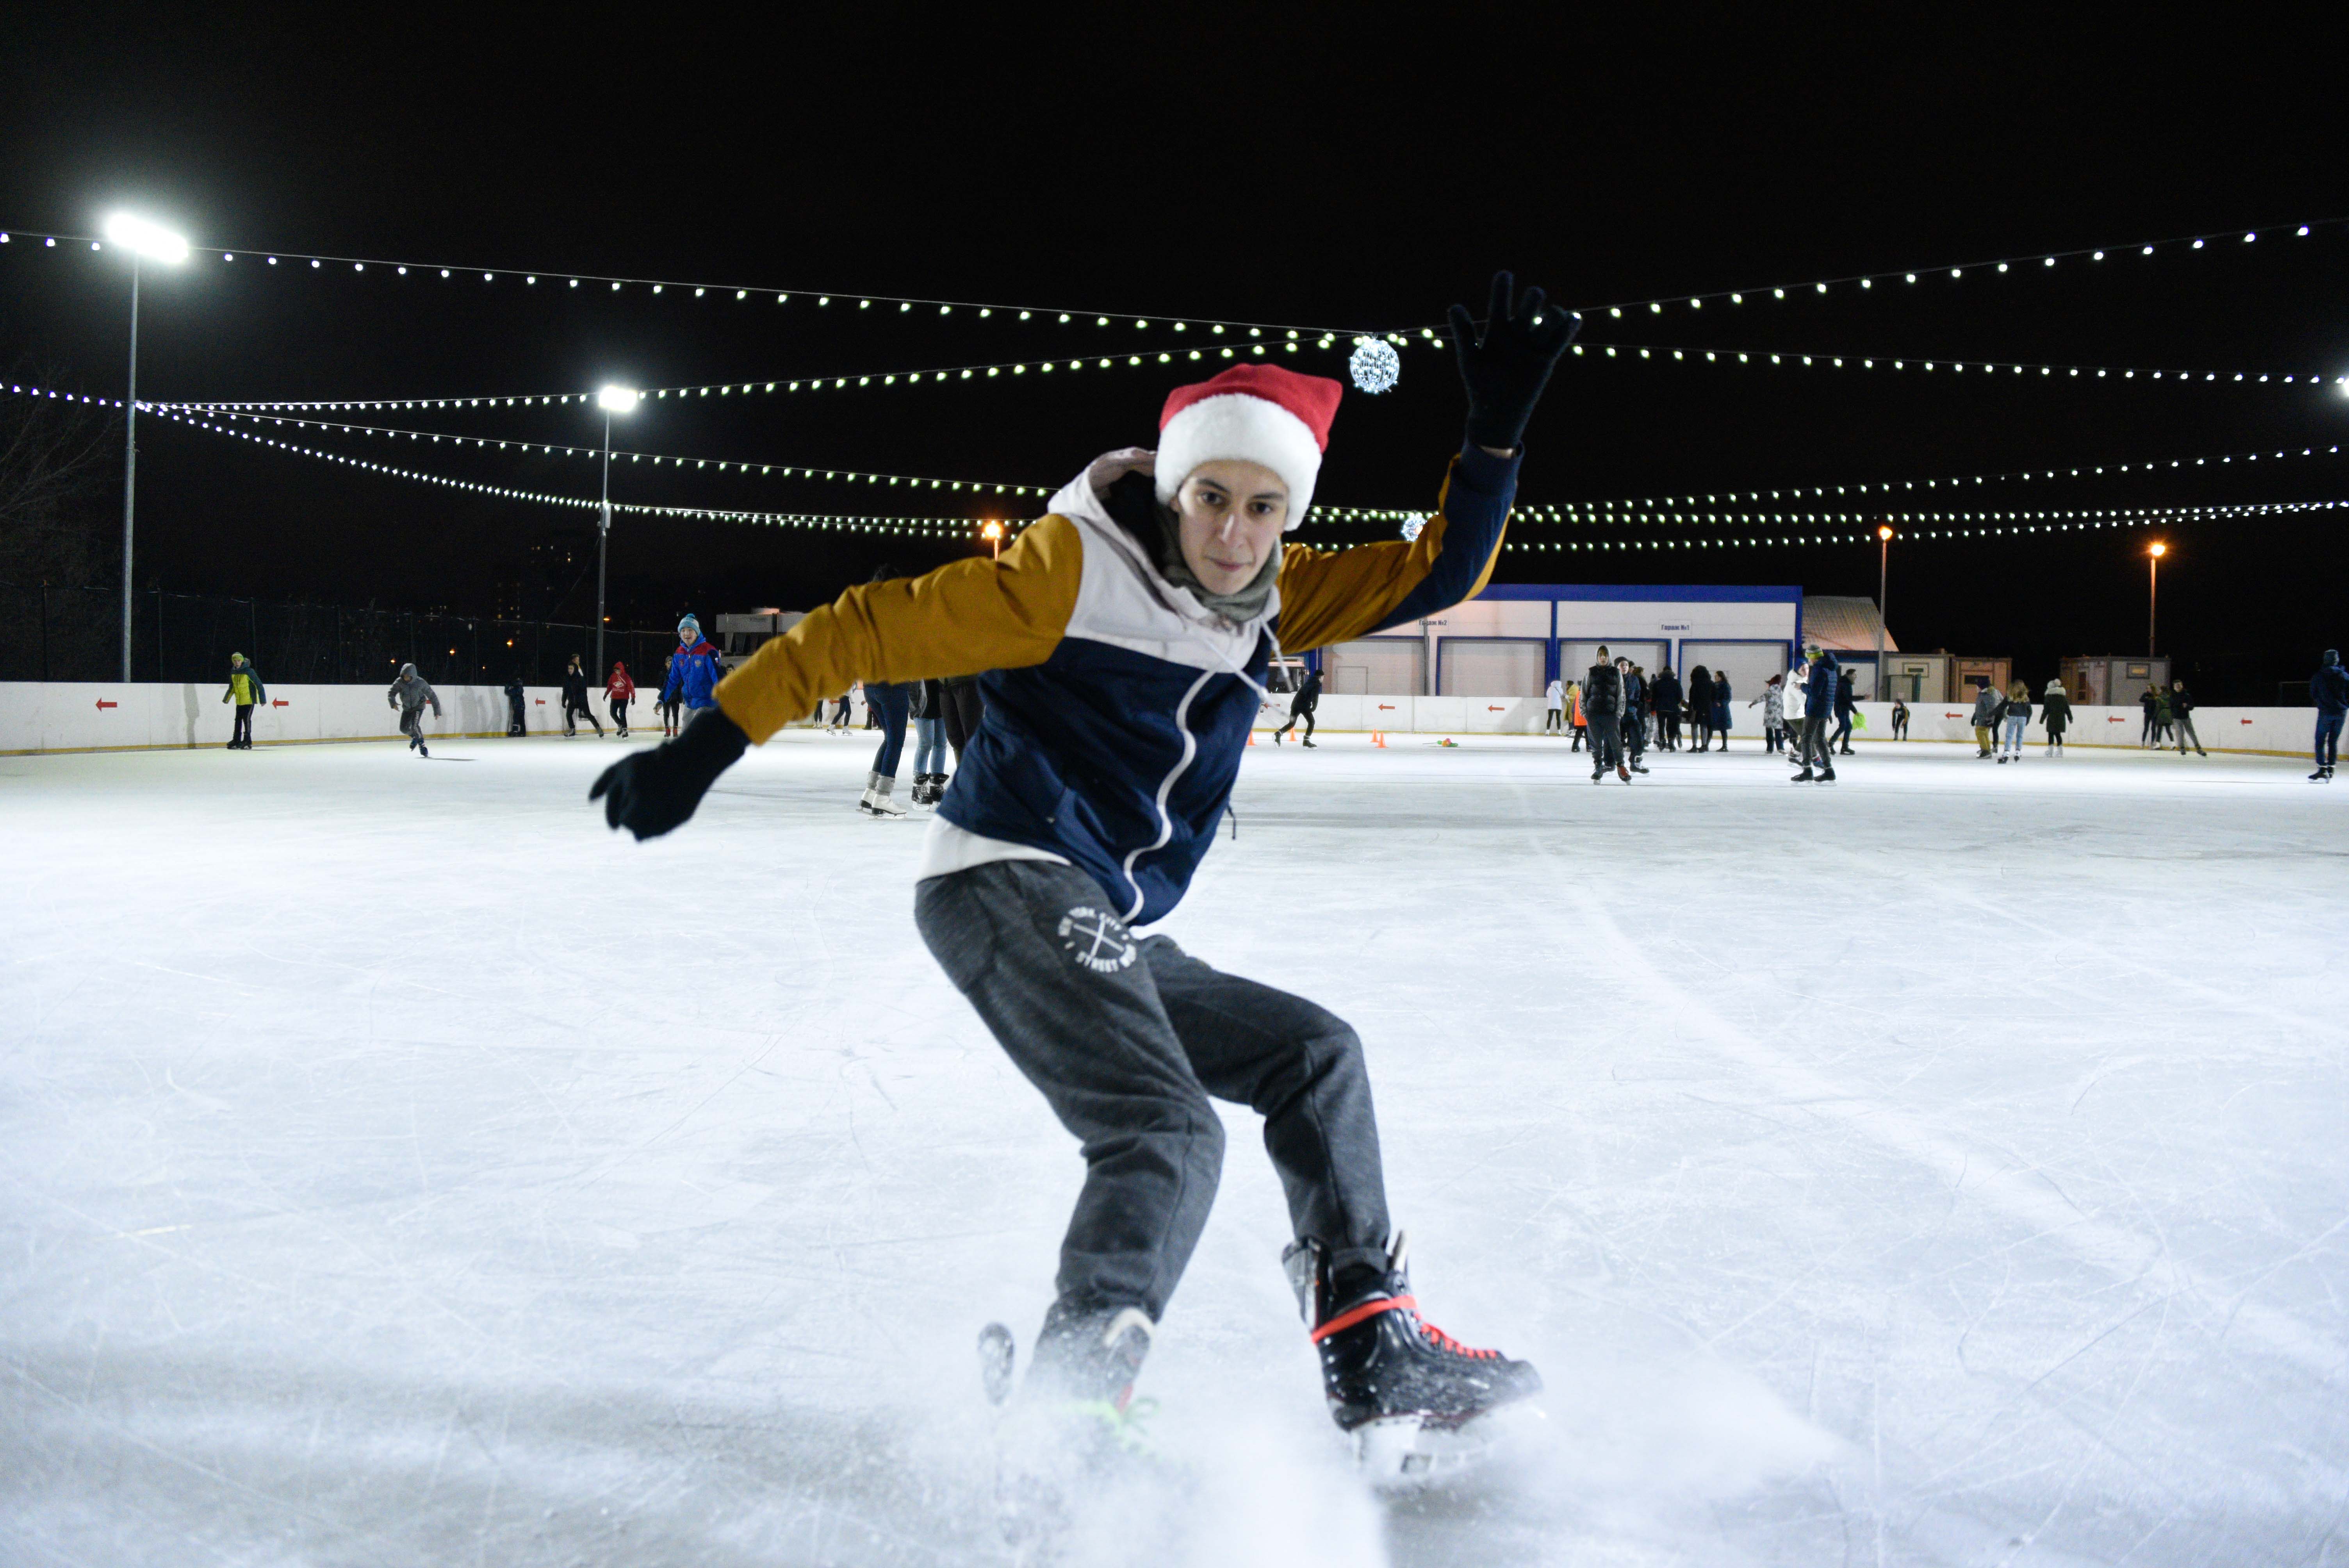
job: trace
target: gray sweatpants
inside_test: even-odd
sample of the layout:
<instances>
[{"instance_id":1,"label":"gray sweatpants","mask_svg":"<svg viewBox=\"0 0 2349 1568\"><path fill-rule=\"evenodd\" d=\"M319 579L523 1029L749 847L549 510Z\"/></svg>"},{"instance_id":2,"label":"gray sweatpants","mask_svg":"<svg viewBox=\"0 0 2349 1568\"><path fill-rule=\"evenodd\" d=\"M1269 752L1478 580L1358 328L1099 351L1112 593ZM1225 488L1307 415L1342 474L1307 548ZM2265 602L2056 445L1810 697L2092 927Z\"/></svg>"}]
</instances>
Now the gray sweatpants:
<instances>
[{"instance_id":1,"label":"gray sweatpants","mask_svg":"<svg viewBox=\"0 0 2349 1568\"><path fill-rule=\"evenodd\" d=\"M1349 1025L1313 1003L1213 969L1162 935L1134 937L1092 878L1071 867L1039 861L1000 861L927 879L917 884L915 916L925 943L1019 1068L1080 1141L1089 1171L1063 1242L1057 1284L1062 1301L1083 1307L1136 1305L1159 1320L1204 1227L1219 1180L1225 1132L1209 1096L1248 1105L1265 1118L1264 1142L1283 1184L1296 1235L1322 1243L1335 1272L1381 1264L1389 1227L1375 1117L1359 1040Z\"/></svg>"}]
</instances>

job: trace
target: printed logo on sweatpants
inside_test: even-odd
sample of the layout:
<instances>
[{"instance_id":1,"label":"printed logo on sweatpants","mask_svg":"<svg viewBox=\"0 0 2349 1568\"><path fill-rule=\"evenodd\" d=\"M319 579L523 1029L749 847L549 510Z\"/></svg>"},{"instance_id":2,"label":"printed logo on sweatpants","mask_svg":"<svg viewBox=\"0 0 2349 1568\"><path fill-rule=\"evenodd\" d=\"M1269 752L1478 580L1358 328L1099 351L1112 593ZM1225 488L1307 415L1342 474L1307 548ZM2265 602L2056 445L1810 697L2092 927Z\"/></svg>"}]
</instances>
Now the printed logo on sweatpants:
<instances>
[{"instance_id":1,"label":"printed logo on sweatpants","mask_svg":"<svg viewBox=\"0 0 2349 1568\"><path fill-rule=\"evenodd\" d=\"M1059 923L1058 933L1064 949L1077 964L1100 974L1113 974L1131 966L1138 957L1138 947L1117 917L1088 906L1075 906Z\"/></svg>"}]
</instances>

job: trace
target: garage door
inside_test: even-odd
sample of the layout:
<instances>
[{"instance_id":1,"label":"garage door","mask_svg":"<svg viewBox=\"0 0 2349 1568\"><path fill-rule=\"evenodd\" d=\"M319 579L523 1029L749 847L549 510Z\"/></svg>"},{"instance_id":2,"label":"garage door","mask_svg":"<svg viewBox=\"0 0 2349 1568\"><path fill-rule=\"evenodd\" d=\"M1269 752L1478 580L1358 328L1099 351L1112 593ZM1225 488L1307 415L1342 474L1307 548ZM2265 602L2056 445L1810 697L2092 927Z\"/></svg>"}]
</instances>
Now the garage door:
<instances>
[{"instance_id":1,"label":"garage door","mask_svg":"<svg viewBox=\"0 0 2349 1568\"><path fill-rule=\"evenodd\" d=\"M1545 639L1445 638L1439 641L1439 695L1483 696L1540 696L1547 687Z\"/></svg>"},{"instance_id":2,"label":"garage door","mask_svg":"<svg viewBox=\"0 0 2349 1568\"><path fill-rule=\"evenodd\" d=\"M1612 656L1627 657L1651 676L1663 666L1668 655L1668 645L1661 642L1609 642L1605 645ZM1597 659L1598 641L1565 641L1560 644L1561 679L1580 682Z\"/></svg>"},{"instance_id":3,"label":"garage door","mask_svg":"<svg viewBox=\"0 0 2349 1568\"><path fill-rule=\"evenodd\" d=\"M1769 678L1785 672L1788 655L1786 644L1775 642L1703 642L1685 639L1681 645L1682 671L1684 685L1691 672L1701 664L1715 676L1726 670L1731 682L1733 703L1738 706L1761 696Z\"/></svg>"},{"instance_id":4,"label":"garage door","mask_svg":"<svg viewBox=\"0 0 2349 1568\"><path fill-rule=\"evenodd\" d=\"M1326 690L1339 694L1423 695L1424 691L1425 645L1419 638L1372 638L1335 645L1322 650Z\"/></svg>"}]
</instances>

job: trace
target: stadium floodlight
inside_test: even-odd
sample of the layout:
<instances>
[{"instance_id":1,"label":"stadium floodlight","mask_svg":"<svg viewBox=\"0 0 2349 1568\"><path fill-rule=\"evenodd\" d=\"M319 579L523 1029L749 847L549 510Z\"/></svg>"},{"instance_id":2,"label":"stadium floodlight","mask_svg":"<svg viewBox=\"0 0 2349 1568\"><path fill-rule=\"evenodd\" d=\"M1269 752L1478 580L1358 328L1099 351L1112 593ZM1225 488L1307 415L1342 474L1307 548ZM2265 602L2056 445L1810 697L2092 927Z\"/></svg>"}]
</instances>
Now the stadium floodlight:
<instances>
[{"instance_id":1,"label":"stadium floodlight","mask_svg":"<svg viewBox=\"0 0 2349 1568\"><path fill-rule=\"evenodd\" d=\"M129 214L119 213L109 218L103 227L107 241L148 260L174 263L184 261L190 253L190 246L184 237Z\"/></svg>"},{"instance_id":2,"label":"stadium floodlight","mask_svg":"<svg viewBox=\"0 0 2349 1568\"><path fill-rule=\"evenodd\" d=\"M596 404L603 412L602 493L598 544L598 581L595 638L595 663L599 679L608 681L611 673L605 665L605 641L606 622L606 562L612 511L609 497L609 475L611 461L611 422L613 415L633 413L641 400L640 391L616 384L605 384L596 393Z\"/></svg>"},{"instance_id":3,"label":"stadium floodlight","mask_svg":"<svg viewBox=\"0 0 2349 1568\"><path fill-rule=\"evenodd\" d=\"M1885 660L1889 608L1889 546L1895 535L1895 530L1886 521L1879 524L1877 532L1879 542L1879 592L1878 603L1878 611L1873 699L1882 701L1887 687Z\"/></svg>"},{"instance_id":4,"label":"stadium floodlight","mask_svg":"<svg viewBox=\"0 0 2349 1568\"><path fill-rule=\"evenodd\" d=\"M129 252L132 257L129 377L126 399L126 447L120 645L120 680L127 685L131 679L133 607L132 569L135 524L135 419L139 406L136 389L137 341L140 266L142 258L174 264L185 261L191 250L184 237L129 214L118 213L106 220L103 229L109 242Z\"/></svg>"},{"instance_id":5,"label":"stadium floodlight","mask_svg":"<svg viewBox=\"0 0 2349 1568\"><path fill-rule=\"evenodd\" d=\"M981 537L991 543L994 557L999 559L1003 529L1002 523L999 520L988 519L983 522L980 531Z\"/></svg>"},{"instance_id":6,"label":"stadium floodlight","mask_svg":"<svg viewBox=\"0 0 2349 1568\"><path fill-rule=\"evenodd\" d=\"M2158 646L2157 636L2158 572L2159 561L2167 552L2166 542L2157 541L2149 544L2147 551L2148 563L2148 659L2156 658Z\"/></svg>"}]
</instances>

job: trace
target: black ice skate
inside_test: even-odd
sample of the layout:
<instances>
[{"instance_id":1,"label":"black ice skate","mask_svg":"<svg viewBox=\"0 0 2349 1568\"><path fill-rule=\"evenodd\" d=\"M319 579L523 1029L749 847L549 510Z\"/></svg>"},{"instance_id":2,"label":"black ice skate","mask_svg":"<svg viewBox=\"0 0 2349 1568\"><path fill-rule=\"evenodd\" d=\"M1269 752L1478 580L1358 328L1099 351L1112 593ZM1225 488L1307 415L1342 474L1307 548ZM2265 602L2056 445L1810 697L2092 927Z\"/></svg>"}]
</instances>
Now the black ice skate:
<instances>
[{"instance_id":1,"label":"black ice skate","mask_svg":"<svg viewBox=\"0 0 2349 1568\"><path fill-rule=\"evenodd\" d=\"M1047 1545L1069 1531L1078 1504L1130 1477L1153 1456L1138 1425L1153 1409L1151 1400L1134 1400L1133 1387L1155 1327L1139 1307L1074 1307L1058 1301L1049 1309L1017 1398L1011 1390L1015 1349L1009 1330L998 1323L982 1329L978 1345L983 1386L990 1401L1005 1410L997 1432L997 1521L1009 1544L1024 1550Z\"/></svg>"},{"instance_id":2,"label":"black ice skate","mask_svg":"<svg viewBox=\"0 0 2349 1568\"><path fill-rule=\"evenodd\" d=\"M1285 1250L1282 1259L1319 1354L1330 1410L1338 1426L1352 1437L1358 1462L1377 1480L1389 1482L1422 1480L1465 1467L1482 1458L1495 1438L1492 1418L1509 1408L1537 1418L1538 1409L1523 1402L1542 1392L1542 1381L1532 1365L1461 1344L1420 1317L1407 1274L1407 1238L1397 1232L1382 1282L1343 1303L1333 1301L1327 1258L1319 1243L1300 1240Z\"/></svg>"}]
</instances>

